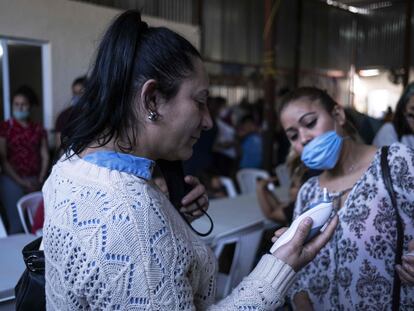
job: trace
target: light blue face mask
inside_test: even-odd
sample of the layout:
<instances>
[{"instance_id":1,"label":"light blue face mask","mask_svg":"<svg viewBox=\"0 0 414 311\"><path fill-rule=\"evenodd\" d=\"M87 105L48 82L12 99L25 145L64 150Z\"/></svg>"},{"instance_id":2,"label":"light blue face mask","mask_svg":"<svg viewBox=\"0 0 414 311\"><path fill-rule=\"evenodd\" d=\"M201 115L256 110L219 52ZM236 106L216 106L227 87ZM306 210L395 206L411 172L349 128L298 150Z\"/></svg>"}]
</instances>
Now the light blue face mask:
<instances>
[{"instance_id":1,"label":"light blue face mask","mask_svg":"<svg viewBox=\"0 0 414 311\"><path fill-rule=\"evenodd\" d=\"M13 117L18 120L25 120L29 118L30 114L30 112L28 111L13 110Z\"/></svg>"},{"instance_id":2,"label":"light blue face mask","mask_svg":"<svg viewBox=\"0 0 414 311\"><path fill-rule=\"evenodd\" d=\"M74 95L71 99L71 105L76 105L78 102L80 98L80 96L78 95Z\"/></svg>"},{"instance_id":3,"label":"light blue face mask","mask_svg":"<svg viewBox=\"0 0 414 311\"><path fill-rule=\"evenodd\" d=\"M319 136L318 136L311 141L304 147L301 157L301 159L307 167L311 169L322 170L326 170L334 168L339 158L343 142L343 137L339 136L335 131L329 131Z\"/></svg>"}]
</instances>

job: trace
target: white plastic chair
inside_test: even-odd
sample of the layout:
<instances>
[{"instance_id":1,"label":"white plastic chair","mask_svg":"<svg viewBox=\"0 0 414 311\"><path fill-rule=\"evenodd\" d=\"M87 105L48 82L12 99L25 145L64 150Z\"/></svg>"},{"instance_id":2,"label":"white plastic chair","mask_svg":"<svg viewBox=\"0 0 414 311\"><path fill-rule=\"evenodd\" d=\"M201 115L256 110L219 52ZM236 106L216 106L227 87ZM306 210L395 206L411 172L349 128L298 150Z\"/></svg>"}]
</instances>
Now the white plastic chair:
<instances>
[{"instance_id":1,"label":"white plastic chair","mask_svg":"<svg viewBox=\"0 0 414 311\"><path fill-rule=\"evenodd\" d=\"M40 201L41 201L43 196L41 191L36 192L30 193L21 197L17 203L17 207L20 219L25 233L30 233L26 219L28 219L30 225L34 224L33 223L33 218L39 205ZM27 218L24 216L27 215Z\"/></svg>"},{"instance_id":2,"label":"white plastic chair","mask_svg":"<svg viewBox=\"0 0 414 311\"><path fill-rule=\"evenodd\" d=\"M0 238L2 238L7 237L7 233L3 222L0 216Z\"/></svg>"},{"instance_id":3,"label":"white plastic chair","mask_svg":"<svg viewBox=\"0 0 414 311\"><path fill-rule=\"evenodd\" d=\"M221 183L225 188L228 195L228 197L235 197L238 195L234 184L231 178L223 176L220 176L219 178Z\"/></svg>"},{"instance_id":4,"label":"white plastic chair","mask_svg":"<svg viewBox=\"0 0 414 311\"><path fill-rule=\"evenodd\" d=\"M290 187L291 181L288 165L284 163L279 165L275 167L275 173L277 177L281 187Z\"/></svg>"},{"instance_id":5,"label":"white plastic chair","mask_svg":"<svg viewBox=\"0 0 414 311\"><path fill-rule=\"evenodd\" d=\"M220 258L226 245L235 244L235 248L233 257L230 268L229 274L219 272L217 276L217 291L216 298L219 299L228 295L242 280L246 276L251 272L262 237L263 231L263 223L259 222L241 230L235 231L215 238L212 243L212 247L217 258Z\"/></svg>"},{"instance_id":6,"label":"white plastic chair","mask_svg":"<svg viewBox=\"0 0 414 311\"><path fill-rule=\"evenodd\" d=\"M257 192L256 191L256 183L258 178L261 178L266 179L270 177L269 173L267 171L259 169L242 169L237 172L236 177L238 183L242 194L253 193Z\"/></svg>"}]
</instances>

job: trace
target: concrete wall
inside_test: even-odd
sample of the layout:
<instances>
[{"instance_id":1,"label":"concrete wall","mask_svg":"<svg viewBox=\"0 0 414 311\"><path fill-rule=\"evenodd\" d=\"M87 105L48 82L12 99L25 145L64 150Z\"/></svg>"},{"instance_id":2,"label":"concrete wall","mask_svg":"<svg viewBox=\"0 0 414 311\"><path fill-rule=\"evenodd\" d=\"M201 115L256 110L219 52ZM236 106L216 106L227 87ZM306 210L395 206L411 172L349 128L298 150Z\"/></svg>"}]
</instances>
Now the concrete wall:
<instances>
[{"instance_id":1,"label":"concrete wall","mask_svg":"<svg viewBox=\"0 0 414 311\"><path fill-rule=\"evenodd\" d=\"M122 11L68 0L0 0L0 37L39 40L49 43L50 49L51 67L50 105L46 99L44 108L46 112L44 123L48 129L52 129L57 115L66 105L71 95L70 87L73 79L87 72L97 45L101 36L111 20ZM151 26L165 26L179 33L185 37L199 49L200 43L199 27L172 22L143 15L143 19Z\"/></svg>"}]
</instances>

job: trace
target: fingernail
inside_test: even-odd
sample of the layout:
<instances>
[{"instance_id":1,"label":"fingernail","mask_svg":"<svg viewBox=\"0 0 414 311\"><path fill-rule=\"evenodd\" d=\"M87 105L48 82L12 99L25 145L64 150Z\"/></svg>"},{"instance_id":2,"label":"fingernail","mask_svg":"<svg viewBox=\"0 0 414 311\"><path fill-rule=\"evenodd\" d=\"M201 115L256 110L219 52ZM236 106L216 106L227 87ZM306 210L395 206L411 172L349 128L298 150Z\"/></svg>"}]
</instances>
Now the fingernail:
<instances>
[{"instance_id":1,"label":"fingernail","mask_svg":"<svg viewBox=\"0 0 414 311\"><path fill-rule=\"evenodd\" d=\"M308 218L305 218L305 224L308 225L312 223L312 219L310 217L306 217Z\"/></svg>"}]
</instances>

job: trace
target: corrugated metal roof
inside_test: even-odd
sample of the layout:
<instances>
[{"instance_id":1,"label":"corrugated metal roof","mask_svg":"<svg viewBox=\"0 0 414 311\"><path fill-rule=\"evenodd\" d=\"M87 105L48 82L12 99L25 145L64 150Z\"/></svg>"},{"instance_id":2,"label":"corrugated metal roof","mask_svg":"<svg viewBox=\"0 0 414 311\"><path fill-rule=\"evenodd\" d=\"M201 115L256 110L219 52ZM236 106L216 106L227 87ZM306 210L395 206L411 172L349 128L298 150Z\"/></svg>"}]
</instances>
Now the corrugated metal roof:
<instances>
[{"instance_id":1,"label":"corrugated metal roof","mask_svg":"<svg viewBox=\"0 0 414 311\"><path fill-rule=\"evenodd\" d=\"M354 14L351 12L327 5L325 1L316 1L305 0L303 4L301 59L301 68L306 69L339 70L348 71L352 63L356 63L356 69L377 66L388 68L397 68L402 66L404 45L405 17L405 3L401 1L392 1L393 5L374 10L367 15ZM205 57L225 61L249 64L261 64L263 55L263 44L262 33L264 21L262 1L252 1L247 0L231 1L210 0L205 2L203 33L204 51ZM296 1L283 1L276 17L276 37L277 43L275 51L276 63L278 67L289 68L293 67L296 38ZM382 1L364 1L340 1L347 4L371 5ZM252 2L256 5L252 15Z\"/></svg>"},{"instance_id":2,"label":"corrugated metal roof","mask_svg":"<svg viewBox=\"0 0 414 311\"><path fill-rule=\"evenodd\" d=\"M357 68L375 67L396 68L402 67L405 24L405 0L384 0L378 1L356 0L303 0L302 41L300 59L302 70L337 70L348 71L353 62ZM206 0L202 2L203 53L206 58L230 63L221 66L224 73L236 74L242 73L244 69L234 63L262 65L263 58L264 0ZM146 14L191 24L196 19L198 0L77 0L86 2L123 8L139 8ZM297 28L297 0L282 0L275 18L276 32L275 60L278 67L289 69L293 68ZM339 6L337 3L369 10L369 14L356 14ZM412 57L414 61L414 47Z\"/></svg>"}]
</instances>

